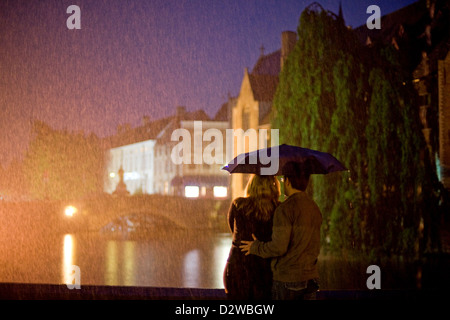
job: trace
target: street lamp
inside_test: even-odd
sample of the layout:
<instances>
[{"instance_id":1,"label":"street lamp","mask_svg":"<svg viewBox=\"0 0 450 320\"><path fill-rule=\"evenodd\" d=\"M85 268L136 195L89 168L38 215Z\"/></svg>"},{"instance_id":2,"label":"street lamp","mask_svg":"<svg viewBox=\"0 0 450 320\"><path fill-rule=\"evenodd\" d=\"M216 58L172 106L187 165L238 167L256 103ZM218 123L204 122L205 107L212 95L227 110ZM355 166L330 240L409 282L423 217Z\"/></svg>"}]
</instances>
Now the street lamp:
<instances>
[{"instance_id":1,"label":"street lamp","mask_svg":"<svg viewBox=\"0 0 450 320\"><path fill-rule=\"evenodd\" d=\"M71 217L78 212L78 209L75 207L71 205L67 206L66 206L64 210L64 214L69 217Z\"/></svg>"}]
</instances>

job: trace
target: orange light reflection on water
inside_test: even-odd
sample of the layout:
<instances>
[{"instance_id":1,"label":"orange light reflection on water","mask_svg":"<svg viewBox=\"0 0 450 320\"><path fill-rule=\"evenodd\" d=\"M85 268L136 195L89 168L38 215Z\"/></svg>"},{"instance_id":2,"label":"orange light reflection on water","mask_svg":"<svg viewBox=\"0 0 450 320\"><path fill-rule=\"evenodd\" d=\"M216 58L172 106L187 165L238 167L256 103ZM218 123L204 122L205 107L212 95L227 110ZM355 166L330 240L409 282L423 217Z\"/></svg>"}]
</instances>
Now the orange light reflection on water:
<instances>
[{"instance_id":1,"label":"orange light reflection on water","mask_svg":"<svg viewBox=\"0 0 450 320\"><path fill-rule=\"evenodd\" d=\"M73 282L73 275L74 255L74 239L72 235L70 234L66 234L65 236L64 234L63 246L63 250L62 273L62 282L65 284L72 284Z\"/></svg>"}]
</instances>

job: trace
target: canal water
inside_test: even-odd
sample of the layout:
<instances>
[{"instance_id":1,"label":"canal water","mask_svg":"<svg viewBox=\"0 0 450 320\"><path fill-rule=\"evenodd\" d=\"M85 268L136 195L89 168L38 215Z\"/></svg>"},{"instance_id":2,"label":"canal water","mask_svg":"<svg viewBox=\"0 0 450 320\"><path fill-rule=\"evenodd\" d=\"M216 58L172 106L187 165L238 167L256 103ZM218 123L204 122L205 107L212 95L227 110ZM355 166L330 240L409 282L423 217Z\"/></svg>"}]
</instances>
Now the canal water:
<instances>
[{"instance_id":1,"label":"canal water","mask_svg":"<svg viewBox=\"0 0 450 320\"><path fill-rule=\"evenodd\" d=\"M145 239L119 239L109 238L97 233L89 233L50 235L43 235L39 237L28 237L24 235L8 240L3 238L0 247L0 282L41 283L67 283L73 271L72 265L79 266L81 274L80 284L92 285L139 286L174 287L223 288L222 275L230 246L231 238L229 234L205 232L189 232L177 230L173 233L167 232L165 238L158 236Z\"/></svg>"},{"instance_id":2,"label":"canal water","mask_svg":"<svg viewBox=\"0 0 450 320\"><path fill-rule=\"evenodd\" d=\"M72 280L73 265L79 266L81 274L80 281L81 285L139 286L164 287L209 288L223 288L223 271L231 244L231 235L227 233L217 233L206 230L165 230L160 233L144 239L120 239L108 237L97 232L64 234L33 234L21 233L9 238L4 233L0 238L0 282L64 284ZM381 284L383 289L414 289L420 287L421 271L416 265L403 262L362 262L349 259L320 255L319 266L321 278L321 289L326 290L367 290L366 280L372 275L367 272L367 267L373 263L381 268Z\"/></svg>"}]
</instances>

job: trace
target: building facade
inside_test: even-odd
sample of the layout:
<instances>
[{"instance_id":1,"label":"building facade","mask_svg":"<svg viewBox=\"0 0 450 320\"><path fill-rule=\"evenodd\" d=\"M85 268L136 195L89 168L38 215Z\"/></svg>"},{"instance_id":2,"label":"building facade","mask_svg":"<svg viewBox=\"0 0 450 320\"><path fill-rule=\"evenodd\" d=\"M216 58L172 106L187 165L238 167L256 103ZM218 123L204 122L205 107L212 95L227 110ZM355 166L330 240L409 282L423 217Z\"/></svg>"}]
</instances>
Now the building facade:
<instances>
[{"instance_id":1,"label":"building facade","mask_svg":"<svg viewBox=\"0 0 450 320\"><path fill-rule=\"evenodd\" d=\"M450 189L450 140L449 136L450 110L450 90L448 78L449 70L450 30L450 0L420 0L414 3L382 17L381 22L381 29L369 29L364 25L354 30L364 45L371 46L379 45L386 46L393 46L403 58L403 63L411 74L418 97L418 105L423 134L427 147L423 157L429 157L430 162L440 182L446 189Z\"/></svg>"},{"instance_id":2,"label":"building facade","mask_svg":"<svg viewBox=\"0 0 450 320\"><path fill-rule=\"evenodd\" d=\"M229 127L229 122L225 120L210 120L207 115L202 112L192 113L187 113L184 107L178 107L176 116L161 132L157 137L155 164L156 169L155 176L155 192L161 194L176 195L188 197L210 197L225 198L229 197L229 174L221 169L225 162L226 144L226 131Z\"/></svg>"},{"instance_id":3,"label":"building facade","mask_svg":"<svg viewBox=\"0 0 450 320\"><path fill-rule=\"evenodd\" d=\"M123 181L129 194L152 194L175 195L188 197L223 198L229 197L229 174L220 168L225 164L226 142L226 131L229 127L229 121L225 119L212 120L201 110L188 113L184 107L178 107L175 116L151 122L147 118L143 125L136 128L125 126L120 127L117 135L111 139L112 147L108 150L105 162L106 171L104 185L104 191L111 194L115 193L121 178L119 173L123 170Z\"/></svg>"},{"instance_id":4,"label":"building facade","mask_svg":"<svg viewBox=\"0 0 450 320\"><path fill-rule=\"evenodd\" d=\"M105 182L104 191L108 193L113 193L120 180L119 173L120 168L124 170L123 179L130 194L154 194L155 172L154 168L155 148L156 140L147 140L131 144L110 149L107 155L108 159L107 164L107 177Z\"/></svg>"},{"instance_id":5,"label":"building facade","mask_svg":"<svg viewBox=\"0 0 450 320\"><path fill-rule=\"evenodd\" d=\"M271 145L270 133L272 116L272 102L278 85L279 75L284 62L295 45L297 36L295 32L290 31L282 32L281 39L281 49L272 53L266 55L262 53L251 72L245 69L240 91L233 108L231 117L232 129L235 131L241 129L245 132L249 130L255 130L258 134L261 129L266 129L268 134L266 140L261 144L259 139L251 139L247 134L242 137L243 141L235 141L240 137L236 137L234 143L234 155L236 156L241 153L248 152ZM232 198L245 196L245 188L250 175L244 174L233 174L231 177Z\"/></svg>"}]
</instances>

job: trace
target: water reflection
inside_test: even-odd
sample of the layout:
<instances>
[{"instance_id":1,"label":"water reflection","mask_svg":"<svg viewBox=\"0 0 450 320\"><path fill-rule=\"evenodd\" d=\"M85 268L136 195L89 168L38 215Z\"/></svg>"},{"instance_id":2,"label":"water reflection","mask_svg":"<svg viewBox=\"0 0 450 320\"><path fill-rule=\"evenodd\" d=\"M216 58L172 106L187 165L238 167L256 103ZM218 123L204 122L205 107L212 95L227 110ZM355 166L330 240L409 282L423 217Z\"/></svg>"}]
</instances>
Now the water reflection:
<instances>
[{"instance_id":1,"label":"water reflection","mask_svg":"<svg viewBox=\"0 0 450 320\"><path fill-rule=\"evenodd\" d=\"M106 285L117 285L119 284L129 286L135 286L140 284L136 282L136 241L120 241L110 240L106 242L105 251L106 251L105 258L105 269L104 280Z\"/></svg>"},{"instance_id":2,"label":"water reflection","mask_svg":"<svg viewBox=\"0 0 450 320\"><path fill-rule=\"evenodd\" d=\"M189 251L184 258L184 266L183 281L184 287L198 287L200 282L200 271L199 273L201 267L200 262L200 253L198 249Z\"/></svg>"},{"instance_id":3,"label":"water reflection","mask_svg":"<svg viewBox=\"0 0 450 320\"><path fill-rule=\"evenodd\" d=\"M65 234L53 232L51 224L42 225L27 217L17 218L15 211L6 211L0 213L3 228L0 234L0 282L13 283L73 284L76 279L73 266L79 266L81 273L81 285L137 286L172 287L223 288L223 271L231 244L231 235L227 233L215 233L211 231L190 229L173 231L165 228L159 232L151 233L151 238L132 241L127 238L109 238L98 232ZM319 269L322 290L367 290L366 282L368 277L366 270L368 265L375 264L381 267L382 289L426 289L433 286L448 282L449 260L427 258L426 262L416 261L356 261L330 255L319 257ZM30 221L30 225L25 224L25 220Z\"/></svg>"},{"instance_id":4,"label":"water reflection","mask_svg":"<svg viewBox=\"0 0 450 320\"><path fill-rule=\"evenodd\" d=\"M118 252L117 254L118 249L117 247L118 245L116 241L108 241L106 247L106 254L105 277L105 284L108 285L113 285L118 282Z\"/></svg>"},{"instance_id":5,"label":"water reflection","mask_svg":"<svg viewBox=\"0 0 450 320\"><path fill-rule=\"evenodd\" d=\"M81 234L67 234L62 237L61 260L62 278L53 282L68 284L73 284L73 265L78 265L83 275L83 285L137 286L212 288L223 288L223 272L231 242L231 236L227 234L222 234L191 232L179 233L174 238L130 240L108 239L97 233Z\"/></svg>"},{"instance_id":6,"label":"water reflection","mask_svg":"<svg viewBox=\"0 0 450 320\"><path fill-rule=\"evenodd\" d=\"M74 284L74 265L79 266L81 273L81 285L137 286L170 287L223 288L223 271L231 244L231 235L197 231L174 233L167 232L167 236L135 241L104 238L98 233L81 233L58 235L44 234L37 236L25 233L12 237L6 234L0 234L0 282ZM319 262L322 290L358 289L366 290L367 266L374 263L367 263L337 258L321 256ZM430 285L430 277L435 280L434 267L399 262L397 263L380 263L383 289L411 289L424 288ZM446 273L445 267L438 265L441 275Z\"/></svg>"},{"instance_id":7,"label":"water reflection","mask_svg":"<svg viewBox=\"0 0 450 320\"><path fill-rule=\"evenodd\" d=\"M136 254L135 256L136 243L133 241L125 241L123 244L123 252L124 266L123 273L124 281L124 285L131 286L137 285L136 280L135 282L136 272L135 266L136 264Z\"/></svg>"},{"instance_id":8,"label":"water reflection","mask_svg":"<svg viewBox=\"0 0 450 320\"><path fill-rule=\"evenodd\" d=\"M213 262L214 260L214 271L215 275L214 280L214 287L223 288L223 273L229 253L231 245L231 238L228 234L224 235L222 234L219 238L216 245L214 249Z\"/></svg>"},{"instance_id":9,"label":"water reflection","mask_svg":"<svg viewBox=\"0 0 450 320\"><path fill-rule=\"evenodd\" d=\"M205 242L212 241L212 247L202 247L191 250L185 254L183 262L183 287L200 287L223 288L223 272L231 245L231 236L228 234L216 234L208 240L202 240ZM204 281L208 281L206 285Z\"/></svg>"},{"instance_id":10,"label":"water reflection","mask_svg":"<svg viewBox=\"0 0 450 320\"><path fill-rule=\"evenodd\" d=\"M73 271L74 271L72 266L74 265L74 239L72 235L70 234L66 234L65 236L64 234L63 245L63 250L62 273L62 283L67 284L72 284L73 282Z\"/></svg>"}]
</instances>

